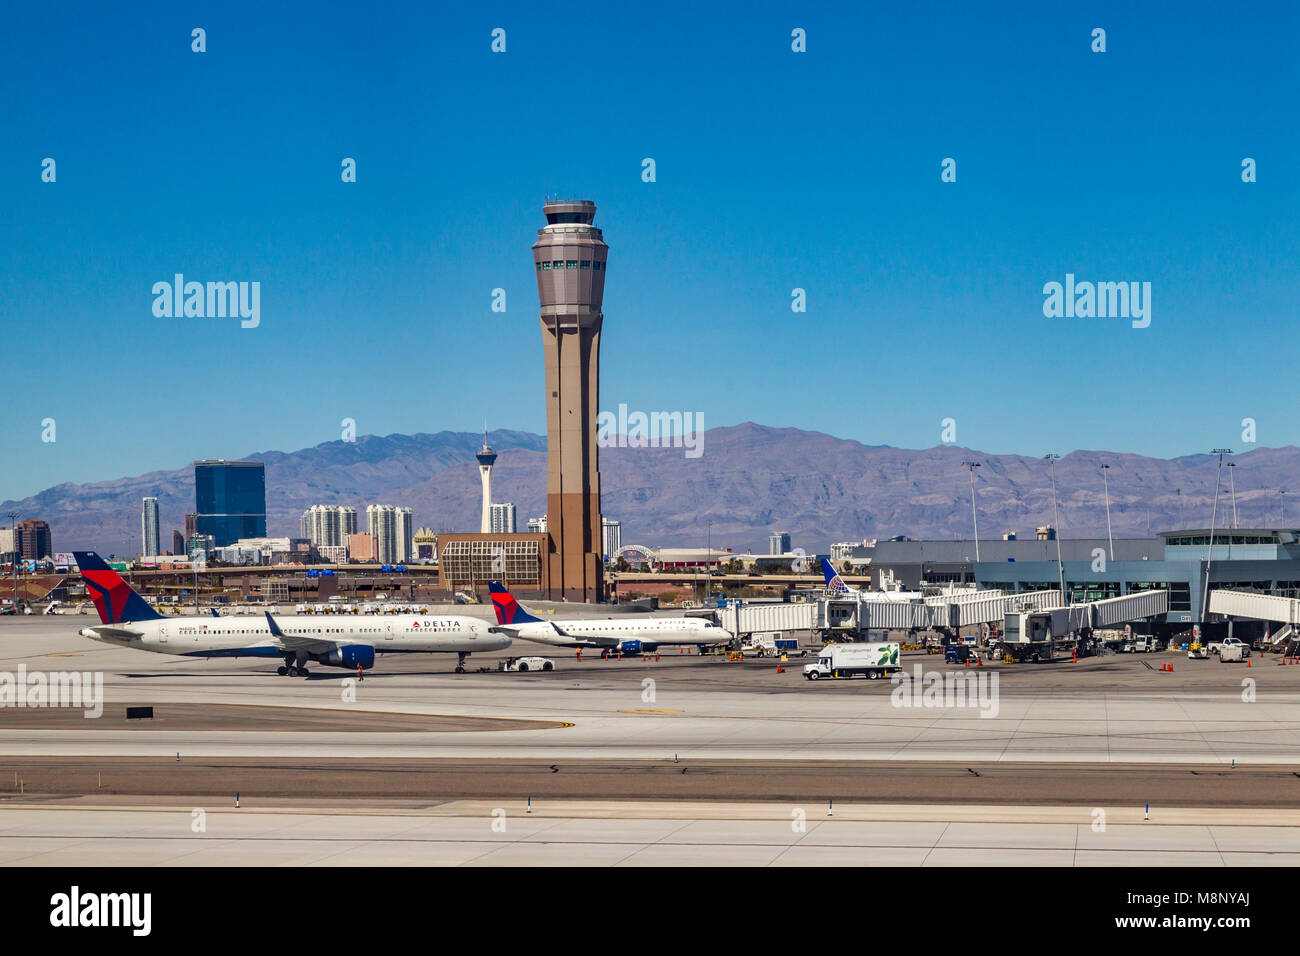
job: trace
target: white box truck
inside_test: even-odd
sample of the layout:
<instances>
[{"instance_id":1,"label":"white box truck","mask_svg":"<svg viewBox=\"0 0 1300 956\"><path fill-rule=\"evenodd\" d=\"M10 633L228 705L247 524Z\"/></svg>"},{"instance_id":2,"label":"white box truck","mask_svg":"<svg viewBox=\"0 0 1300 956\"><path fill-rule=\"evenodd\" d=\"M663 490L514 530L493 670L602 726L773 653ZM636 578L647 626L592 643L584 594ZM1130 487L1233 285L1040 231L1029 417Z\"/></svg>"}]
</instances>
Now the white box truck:
<instances>
[{"instance_id":1,"label":"white box truck","mask_svg":"<svg viewBox=\"0 0 1300 956\"><path fill-rule=\"evenodd\" d=\"M814 681L823 678L837 679L864 676L870 679L878 679L901 669L899 663L900 644L895 643L863 642L855 643L829 644L822 648L816 662L806 665L804 669L804 678Z\"/></svg>"}]
</instances>

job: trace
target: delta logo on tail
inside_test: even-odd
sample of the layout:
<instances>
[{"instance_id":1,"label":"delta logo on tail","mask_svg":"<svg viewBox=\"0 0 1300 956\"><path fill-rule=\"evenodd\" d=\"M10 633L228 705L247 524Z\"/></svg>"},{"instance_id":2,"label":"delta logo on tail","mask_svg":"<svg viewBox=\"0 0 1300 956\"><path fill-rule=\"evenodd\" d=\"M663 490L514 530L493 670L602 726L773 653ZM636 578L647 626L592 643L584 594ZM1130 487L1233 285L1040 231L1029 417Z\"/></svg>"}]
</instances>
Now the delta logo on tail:
<instances>
[{"instance_id":1,"label":"delta logo on tail","mask_svg":"<svg viewBox=\"0 0 1300 956\"><path fill-rule=\"evenodd\" d=\"M74 552L73 555L85 584L103 624L111 624L159 619L163 616L153 608L122 579L119 574L94 552Z\"/></svg>"},{"instance_id":2,"label":"delta logo on tail","mask_svg":"<svg viewBox=\"0 0 1300 956\"><path fill-rule=\"evenodd\" d=\"M489 581L489 588L499 626L540 621L539 619L527 613L501 583L496 581Z\"/></svg>"},{"instance_id":3,"label":"delta logo on tail","mask_svg":"<svg viewBox=\"0 0 1300 956\"><path fill-rule=\"evenodd\" d=\"M822 558L821 562L826 584L826 590L841 593L850 593L853 589L849 588L840 575L834 569L829 560Z\"/></svg>"}]
</instances>

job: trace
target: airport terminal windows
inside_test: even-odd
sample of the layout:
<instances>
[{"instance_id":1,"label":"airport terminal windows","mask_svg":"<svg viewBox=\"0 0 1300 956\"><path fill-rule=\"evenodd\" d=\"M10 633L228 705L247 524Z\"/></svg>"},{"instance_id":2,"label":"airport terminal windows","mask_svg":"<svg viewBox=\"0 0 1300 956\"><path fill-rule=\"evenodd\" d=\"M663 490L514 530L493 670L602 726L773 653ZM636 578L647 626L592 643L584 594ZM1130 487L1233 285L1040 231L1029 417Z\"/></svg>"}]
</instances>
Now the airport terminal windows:
<instances>
[{"instance_id":1,"label":"airport terminal windows","mask_svg":"<svg viewBox=\"0 0 1300 956\"><path fill-rule=\"evenodd\" d=\"M1150 590L1166 590L1170 591L1169 604L1169 611L1191 611L1190 584L1187 582L1156 582L1144 581L1142 582L1130 582L1127 589L1129 594Z\"/></svg>"},{"instance_id":2,"label":"airport terminal windows","mask_svg":"<svg viewBox=\"0 0 1300 956\"><path fill-rule=\"evenodd\" d=\"M1009 584L1005 587L1009 590L1014 587L1016 591L1023 593L1048 590L1060 590L1060 583L1056 580L1037 582L1029 581L1020 582L1018 586ZM996 582L992 582L992 586L997 586Z\"/></svg>"},{"instance_id":3,"label":"airport terminal windows","mask_svg":"<svg viewBox=\"0 0 1300 956\"><path fill-rule=\"evenodd\" d=\"M1276 535L1263 534L1233 534L1217 532L1213 536L1215 545L1226 544L1242 545L1259 544L1278 544ZM1210 546L1210 534L1186 535L1167 538L1167 544L1171 546Z\"/></svg>"},{"instance_id":4,"label":"airport terminal windows","mask_svg":"<svg viewBox=\"0 0 1300 956\"><path fill-rule=\"evenodd\" d=\"M1121 596L1121 582L1068 582L1071 603L1086 603Z\"/></svg>"}]
</instances>

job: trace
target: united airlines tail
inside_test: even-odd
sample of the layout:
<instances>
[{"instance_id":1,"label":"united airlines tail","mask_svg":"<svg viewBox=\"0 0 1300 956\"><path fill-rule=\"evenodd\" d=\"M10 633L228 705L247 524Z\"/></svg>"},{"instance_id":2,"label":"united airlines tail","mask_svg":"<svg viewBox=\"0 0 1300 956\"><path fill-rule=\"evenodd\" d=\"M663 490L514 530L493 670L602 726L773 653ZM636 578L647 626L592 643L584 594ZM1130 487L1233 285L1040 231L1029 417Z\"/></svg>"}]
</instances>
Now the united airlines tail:
<instances>
[{"instance_id":1,"label":"united airlines tail","mask_svg":"<svg viewBox=\"0 0 1300 956\"><path fill-rule=\"evenodd\" d=\"M160 619L162 615L155 610L112 568L94 552L73 552L79 570L101 619L101 624L112 624Z\"/></svg>"},{"instance_id":2,"label":"united airlines tail","mask_svg":"<svg viewBox=\"0 0 1300 956\"><path fill-rule=\"evenodd\" d=\"M841 593L851 593L857 590L848 586L834 569L829 560L822 558L821 563L825 579L826 590Z\"/></svg>"},{"instance_id":3,"label":"united airlines tail","mask_svg":"<svg viewBox=\"0 0 1300 956\"><path fill-rule=\"evenodd\" d=\"M526 612L523 608L500 582L490 580L489 588L496 615L498 625L504 625L537 622L542 620Z\"/></svg>"}]
</instances>

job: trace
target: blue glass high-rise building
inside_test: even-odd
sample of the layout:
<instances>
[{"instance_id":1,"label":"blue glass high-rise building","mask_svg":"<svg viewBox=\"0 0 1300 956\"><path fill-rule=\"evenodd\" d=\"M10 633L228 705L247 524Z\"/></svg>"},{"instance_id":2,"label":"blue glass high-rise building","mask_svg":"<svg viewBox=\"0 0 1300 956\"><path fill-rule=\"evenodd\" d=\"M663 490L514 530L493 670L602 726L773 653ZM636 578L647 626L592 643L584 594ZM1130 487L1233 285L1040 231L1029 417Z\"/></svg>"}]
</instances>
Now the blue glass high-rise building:
<instances>
[{"instance_id":1,"label":"blue glass high-rise building","mask_svg":"<svg viewBox=\"0 0 1300 956\"><path fill-rule=\"evenodd\" d=\"M266 533L265 478L264 464L259 462L215 460L195 461L196 511L196 530L198 534L213 535L216 547L224 547L242 538L264 537Z\"/></svg>"}]
</instances>

